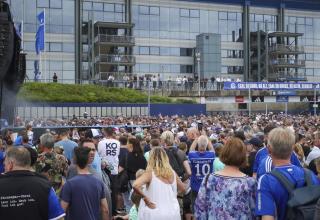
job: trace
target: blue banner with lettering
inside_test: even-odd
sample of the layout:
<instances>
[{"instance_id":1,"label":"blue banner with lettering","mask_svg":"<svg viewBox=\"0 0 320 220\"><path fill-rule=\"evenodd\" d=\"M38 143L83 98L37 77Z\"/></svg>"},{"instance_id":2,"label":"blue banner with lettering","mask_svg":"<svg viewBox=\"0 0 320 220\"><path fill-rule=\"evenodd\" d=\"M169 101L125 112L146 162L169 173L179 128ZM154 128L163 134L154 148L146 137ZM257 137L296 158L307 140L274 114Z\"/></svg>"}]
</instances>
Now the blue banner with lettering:
<instances>
[{"instance_id":1,"label":"blue banner with lettering","mask_svg":"<svg viewBox=\"0 0 320 220\"><path fill-rule=\"evenodd\" d=\"M289 97L287 96L276 96L276 102L282 102L287 103L289 101Z\"/></svg>"},{"instance_id":2,"label":"blue banner with lettering","mask_svg":"<svg viewBox=\"0 0 320 220\"><path fill-rule=\"evenodd\" d=\"M306 82L300 83L295 83L275 82L224 82L224 90L250 90L248 89L255 90L312 90L316 87L318 90L320 87L320 83L304 83Z\"/></svg>"}]
</instances>

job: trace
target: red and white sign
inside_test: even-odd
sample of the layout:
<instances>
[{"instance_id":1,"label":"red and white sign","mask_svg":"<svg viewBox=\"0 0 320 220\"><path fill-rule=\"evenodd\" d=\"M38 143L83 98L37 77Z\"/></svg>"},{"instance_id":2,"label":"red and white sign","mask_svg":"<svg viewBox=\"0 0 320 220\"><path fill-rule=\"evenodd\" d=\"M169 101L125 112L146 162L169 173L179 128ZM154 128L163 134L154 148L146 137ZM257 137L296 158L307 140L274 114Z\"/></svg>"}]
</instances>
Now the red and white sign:
<instances>
[{"instance_id":1,"label":"red and white sign","mask_svg":"<svg viewBox=\"0 0 320 220\"><path fill-rule=\"evenodd\" d=\"M235 96L235 102L238 103L243 103L244 101L244 96Z\"/></svg>"}]
</instances>

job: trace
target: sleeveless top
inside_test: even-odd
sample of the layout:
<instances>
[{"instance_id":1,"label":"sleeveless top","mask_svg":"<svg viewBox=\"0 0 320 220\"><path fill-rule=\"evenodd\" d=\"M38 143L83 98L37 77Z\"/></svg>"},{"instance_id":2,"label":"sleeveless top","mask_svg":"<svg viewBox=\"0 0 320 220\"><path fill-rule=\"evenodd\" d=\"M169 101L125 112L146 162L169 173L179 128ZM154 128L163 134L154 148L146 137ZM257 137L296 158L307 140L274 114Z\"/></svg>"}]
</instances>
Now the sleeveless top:
<instances>
[{"instance_id":1,"label":"sleeveless top","mask_svg":"<svg viewBox=\"0 0 320 220\"><path fill-rule=\"evenodd\" d=\"M173 183L169 184L165 183L160 179L152 172L152 179L149 185L145 190L145 194L150 200L152 202L156 205L156 209L151 209L145 205L144 200L141 200L139 207L138 214L138 220L162 220L166 219L175 220L181 220L180 214L180 210L179 205L177 198L177 186L176 175L174 172L174 179Z\"/></svg>"}]
</instances>

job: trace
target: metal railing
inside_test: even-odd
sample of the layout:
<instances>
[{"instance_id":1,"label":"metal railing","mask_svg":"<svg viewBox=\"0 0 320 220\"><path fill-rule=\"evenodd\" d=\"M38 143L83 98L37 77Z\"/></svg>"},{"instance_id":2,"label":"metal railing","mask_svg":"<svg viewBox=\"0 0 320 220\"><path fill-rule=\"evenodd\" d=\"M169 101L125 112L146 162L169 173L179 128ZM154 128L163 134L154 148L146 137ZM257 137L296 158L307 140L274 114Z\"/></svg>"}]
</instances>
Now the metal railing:
<instances>
[{"instance_id":1,"label":"metal railing","mask_svg":"<svg viewBox=\"0 0 320 220\"><path fill-rule=\"evenodd\" d=\"M289 45L279 44L275 44L277 45L273 45L269 47L269 51L272 52L290 52L288 53L293 52L304 52L304 46Z\"/></svg>"},{"instance_id":2,"label":"metal railing","mask_svg":"<svg viewBox=\"0 0 320 220\"><path fill-rule=\"evenodd\" d=\"M128 55L100 55L95 58L95 62L103 62L115 64L134 64L136 60L135 57L136 56Z\"/></svg>"},{"instance_id":3,"label":"metal railing","mask_svg":"<svg viewBox=\"0 0 320 220\"><path fill-rule=\"evenodd\" d=\"M305 60L298 59L284 58L280 58L276 59L271 59L270 61L270 65L288 65L301 66L305 66Z\"/></svg>"},{"instance_id":4,"label":"metal railing","mask_svg":"<svg viewBox=\"0 0 320 220\"><path fill-rule=\"evenodd\" d=\"M95 37L95 42L111 43L120 44L134 44L135 42L135 38L131 36L126 36L112 35L100 34Z\"/></svg>"}]
</instances>

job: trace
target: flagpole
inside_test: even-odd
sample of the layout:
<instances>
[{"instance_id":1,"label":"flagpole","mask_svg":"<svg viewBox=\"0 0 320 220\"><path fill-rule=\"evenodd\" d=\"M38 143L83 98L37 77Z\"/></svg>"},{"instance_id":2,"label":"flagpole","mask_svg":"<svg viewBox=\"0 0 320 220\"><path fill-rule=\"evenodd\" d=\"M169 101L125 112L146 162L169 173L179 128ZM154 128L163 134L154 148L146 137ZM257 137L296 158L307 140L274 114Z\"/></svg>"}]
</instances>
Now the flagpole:
<instances>
[{"instance_id":1,"label":"flagpole","mask_svg":"<svg viewBox=\"0 0 320 220\"><path fill-rule=\"evenodd\" d=\"M21 26L21 49L24 50L24 22L22 19Z\"/></svg>"}]
</instances>

